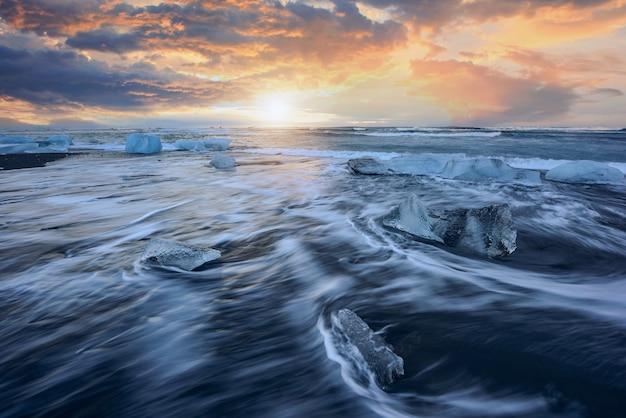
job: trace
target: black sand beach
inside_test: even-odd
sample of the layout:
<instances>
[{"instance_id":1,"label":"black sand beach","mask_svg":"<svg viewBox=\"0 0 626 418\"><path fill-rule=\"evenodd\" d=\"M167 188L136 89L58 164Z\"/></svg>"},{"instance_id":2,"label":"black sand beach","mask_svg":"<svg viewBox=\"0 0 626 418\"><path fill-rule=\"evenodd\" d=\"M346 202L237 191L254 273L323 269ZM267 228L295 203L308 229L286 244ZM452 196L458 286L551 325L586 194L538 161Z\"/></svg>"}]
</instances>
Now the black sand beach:
<instances>
[{"instance_id":1,"label":"black sand beach","mask_svg":"<svg viewBox=\"0 0 626 418\"><path fill-rule=\"evenodd\" d=\"M47 163L67 157L70 153L24 153L20 154L0 154L0 170L7 170L28 168L39 167L44 167Z\"/></svg>"}]
</instances>

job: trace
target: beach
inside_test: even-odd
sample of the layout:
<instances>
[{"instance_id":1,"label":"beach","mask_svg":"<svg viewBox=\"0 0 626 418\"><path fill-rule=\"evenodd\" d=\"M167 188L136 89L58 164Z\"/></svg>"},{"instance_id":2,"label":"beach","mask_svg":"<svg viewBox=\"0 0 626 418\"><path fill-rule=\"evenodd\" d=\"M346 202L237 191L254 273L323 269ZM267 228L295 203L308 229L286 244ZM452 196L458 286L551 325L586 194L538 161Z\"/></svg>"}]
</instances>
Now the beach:
<instances>
[{"instance_id":1,"label":"beach","mask_svg":"<svg viewBox=\"0 0 626 418\"><path fill-rule=\"evenodd\" d=\"M69 156L41 167L0 171L0 322L4 332L0 344L0 416L322 416L326 417L471 416L623 416L626 412L626 364L624 355L626 267L626 183L582 184L546 180L546 171L562 163L588 159L624 169L623 133L577 131L415 130L249 130L151 130L163 140L163 152L134 156L123 152L125 133L102 131L73 133ZM384 225L383 219L413 193L432 212L508 205L516 232L516 249L505 257L493 257L412 236ZM369 157L386 164L399 157L434 155L455 167L468 166L478 158L497 159L519 170L537 171L537 183L520 182L513 178L449 178L441 174L359 174L348 168L348 160ZM332 323L341 309L351 309L404 360L404 376L382 387L364 362L343 343ZM141 261L145 247L154 238L175 240L194 247L219 250L221 257L193 270ZM174 141L230 137L227 151L175 149ZM220 170L211 165L212 157L223 152L237 161L235 168ZM585 138L585 153L568 146ZM514 146L511 138L527 138L525 147ZM472 152L460 152L473 142Z\"/></svg>"}]
</instances>

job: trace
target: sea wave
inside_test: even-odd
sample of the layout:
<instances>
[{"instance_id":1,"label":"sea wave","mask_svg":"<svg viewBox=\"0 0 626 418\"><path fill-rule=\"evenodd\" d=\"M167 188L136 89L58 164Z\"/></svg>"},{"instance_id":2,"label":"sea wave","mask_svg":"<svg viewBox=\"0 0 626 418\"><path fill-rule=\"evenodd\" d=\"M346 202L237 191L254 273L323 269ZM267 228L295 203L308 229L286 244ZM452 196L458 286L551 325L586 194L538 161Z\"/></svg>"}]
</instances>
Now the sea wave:
<instances>
[{"instance_id":1,"label":"sea wave","mask_svg":"<svg viewBox=\"0 0 626 418\"><path fill-rule=\"evenodd\" d=\"M388 130L372 129L357 130L353 129L349 130L336 130L332 129L323 131L324 134L341 135L374 136L377 137L407 137L430 138L444 138L467 137L473 137L494 138L499 136L503 133L500 131L469 130L458 130L436 129L422 129L416 130L412 128L392 128Z\"/></svg>"},{"instance_id":2,"label":"sea wave","mask_svg":"<svg viewBox=\"0 0 626 418\"><path fill-rule=\"evenodd\" d=\"M238 150L236 152L252 154L273 155L282 155L323 158L342 159L348 159L368 157L372 157L385 160L401 156L401 153L393 152L381 152L359 151L326 150L312 149L271 148L270 148L251 148Z\"/></svg>"}]
</instances>

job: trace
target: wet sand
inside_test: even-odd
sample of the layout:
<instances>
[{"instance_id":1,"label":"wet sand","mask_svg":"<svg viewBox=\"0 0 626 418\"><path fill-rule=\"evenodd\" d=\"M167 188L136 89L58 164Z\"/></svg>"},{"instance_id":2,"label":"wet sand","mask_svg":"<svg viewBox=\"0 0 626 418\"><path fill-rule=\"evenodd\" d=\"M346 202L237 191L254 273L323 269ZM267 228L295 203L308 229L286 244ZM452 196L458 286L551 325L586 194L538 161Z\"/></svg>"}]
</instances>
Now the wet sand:
<instances>
[{"instance_id":1,"label":"wet sand","mask_svg":"<svg viewBox=\"0 0 626 418\"><path fill-rule=\"evenodd\" d=\"M49 162L58 160L67 157L70 153L24 153L20 154L0 154L0 170L7 170L40 167L44 167Z\"/></svg>"}]
</instances>

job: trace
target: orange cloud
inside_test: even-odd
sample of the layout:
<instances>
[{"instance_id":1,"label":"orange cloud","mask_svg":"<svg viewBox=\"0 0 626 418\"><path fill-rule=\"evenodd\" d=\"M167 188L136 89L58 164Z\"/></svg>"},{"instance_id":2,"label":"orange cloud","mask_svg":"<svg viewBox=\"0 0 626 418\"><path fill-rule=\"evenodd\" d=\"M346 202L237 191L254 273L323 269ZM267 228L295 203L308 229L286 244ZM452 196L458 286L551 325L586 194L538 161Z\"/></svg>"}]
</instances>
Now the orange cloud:
<instances>
[{"instance_id":1,"label":"orange cloud","mask_svg":"<svg viewBox=\"0 0 626 418\"><path fill-rule=\"evenodd\" d=\"M480 125L517 124L529 122L549 122L558 116L566 114L574 104L578 96L572 86L563 83L547 82L531 78L514 77L488 67L454 60L440 61L430 60L414 60L412 64L413 76L419 86L412 94L429 97L447 111L453 118L453 123L463 125Z\"/></svg>"}]
</instances>

